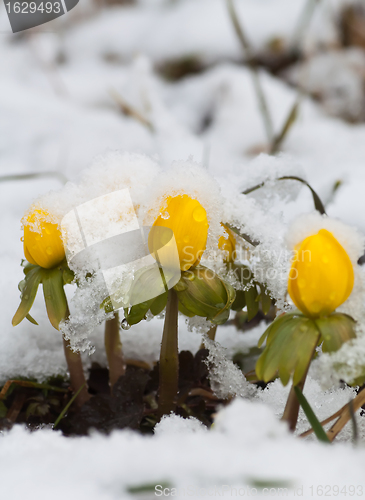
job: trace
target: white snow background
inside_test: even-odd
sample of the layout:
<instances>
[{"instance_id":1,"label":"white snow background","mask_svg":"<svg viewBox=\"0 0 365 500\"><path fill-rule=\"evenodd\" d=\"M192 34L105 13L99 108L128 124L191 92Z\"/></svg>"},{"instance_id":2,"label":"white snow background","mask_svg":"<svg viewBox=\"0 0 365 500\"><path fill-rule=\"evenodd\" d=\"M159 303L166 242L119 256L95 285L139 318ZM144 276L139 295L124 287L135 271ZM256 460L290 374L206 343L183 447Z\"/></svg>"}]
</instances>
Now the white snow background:
<instances>
[{"instance_id":1,"label":"white snow background","mask_svg":"<svg viewBox=\"0 0 365 500\"><path fill-rule=\"evenodd\" d=\"M334 17L345 0L322 0L305 35L305 50L314 56L301 84L305 89L328 89L327 110L303 97L298 118L284 144L284 154L275 159L262 155L255 159L252 152L265 145L265 133L249 70L238 63L242 58L241 49L230 24L224 0L141 0L132 5L106 8L82 1L70 14L37 29L16 36L11 33L4 6L0 5L0 176L55 171L72 180L98 156L116 150L149 154L167 169L172 161L194 159L215 177L225 197L278 175L303 175L326 203L327 213L365 233L364 203L365 177L365 126L334 118L344 107L354 114L362 106L357 67L365 64L359 55L349 55L343 66L335 49L326 60L320 60L320 46L337 46ZM154 497L154 493L135 493L129 488L149 484L168 484L180 489L180 496L202 497L207 487L228 485L248 497L249 488L258 488L257 497L262 498L262 481L275 488L285 485L292 488L291 497L313 498L321 495L318 486L364 486L365 448L351 445L351 424L345 429L339 443L331 447L291 436L280 421L288 389L275 382L267 389L249 397L261 403L238 399L218 414L214 426L209 432L195 421L169 416L158 425L155 436L147 437L128 431L114 431L108 438L95 433L86 438L67 438L46 428L32 433L19 426L0 436L0 490L5 499L108 499ZM19 301L18 282L23 278L19 263L22 256L20 219L35 198L61 186L60 178L0 182L1 279L0 284L0 383L19 376L41 379L66 371L60 335L49 325L40 293L31 313L39 323L38 327L25 321L14 329L10 323ZM274 36L290 43L305 0L237 0L237 9L255 49L264 48ZM260 210L251 226L270 239L280 238L296 216L314 210L310 193L303 187L295 200L281 200L279 188L271 199L267 189L255 199ZM152 362L158 358L163 321L155 318L121 333L126 356ZM321 372L312 370L304 392L321 420L333 413L355 395L352 389L320 388ZM279 79L259 71L277 130L281 127L298 92ZM207 70L170 84L163 80L155 70L168 60L196 55ZM227 348L226 356L254 347L265 326L261 325L249 333L238 333L233 326L218 327L217 341ZM180 320L179 349L198 350L202 336ZM96 349L93 355L84 354L85 367L95 361L106 364L101 328L91 336ZM152 124L154 132L136 119L122 115L114 98L115 92ZM339 86L350 100L336 100L330 88ZM359 412L357 416L362 442L365 437L365 427ZM306 417L300 414L299 431L307 429ZM331 188L339 180L343 183L332 199ZM288 78L298 82L299 67ZM236 496L227 486L223 496ZM295 188L289 182L284 191Z\"/></svg>"}]
</instances>

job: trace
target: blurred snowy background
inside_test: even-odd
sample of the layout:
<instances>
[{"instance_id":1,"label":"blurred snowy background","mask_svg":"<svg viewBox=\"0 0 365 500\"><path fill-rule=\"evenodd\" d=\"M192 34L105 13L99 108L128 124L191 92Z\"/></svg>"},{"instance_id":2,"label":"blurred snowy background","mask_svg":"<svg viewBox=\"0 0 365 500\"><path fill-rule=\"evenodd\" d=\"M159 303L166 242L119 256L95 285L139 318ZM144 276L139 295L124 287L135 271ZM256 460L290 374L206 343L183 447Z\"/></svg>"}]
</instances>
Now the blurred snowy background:
<instances>
[{"instance_id":1,"label":"blurred snowy background","mask_svg":"<svg viewBox=\"0 0 365 500\"><path fill-rule=\"evenodd\" d=\"M365 176L365 0L235 0L236 11L251 47L249 54L245 54L233 28L225 0L83 0L68 14L38 28L12 35L3 3L0 7L0 242L0 383L17 376L30 376L40 379L66 370L59 335L47 322L41 295L33 308L40 327L24 322L14 330L10 323L19 301L18 283L23 277L19 264L22 254L20 219L33 200L46 191L59 188L64 180L73 180L97 156L113 149L150 154L167 168L173 160L193 159L203 164L220 183L226 195L230 185L243 190L261 182L264 170L269 177L289 172L304 176L325 202L327 213L365 232L364 204ZM363 480L358 468L365 460L365 452L348 449L318 475L313 458L331 463L330 453L290 439L274 420L256 441L241 429L242 449L254 443L267 458L260 464L260 453L250 451L250 466L245 461L230 474L222 458L217 459L223 476L214 475L217 468L199 456L199 473L193 474L193 463L177 474L191 448L169 463L163 461L150 472L147 457L141 472L130 475L132 483L167 480L182 484L186 478L198 484L212 481L214 477L240 484L254 484L253 463L259 472L270 462L266 479L281 477L275 463L278 444L266 451L266 434L288 441L283 480L305 485ZM97 487L89 489L84 470L66 484L58 484L50 470L51 483L43 484L42 497L62 498L80 483L77 498L122 498L128 480L114 480L118 469L113 462L98 476L100 462L91 465ZM150 361L157 359L162 328L161 320L157 319L122 333L126 356ZM257 68L272 118L274 136L279 134L294 104L299 102L296 118L282 142L275 160L265 155L270 149L248 62ZM219 328L217 338L230 355L254 347L265 326L261 325L247 334L237 333L233 326ZM322 419L350 399L351 390L324 393L314 380L308 384L312 401ZM231 421L226 414L233 451L225 440L223 423L209 443L200 429L199 446L215 446L234 461L243 459L232 430L241 428L233 409ZM25 441L24 467L33 456L35 439L19 430L10 434L5 448L1 442L0 460L3 466L9 453L12 468ZM277 203L269 208L286 224L299 214L313 209L311 195L304 187L295 202ZM145 454L143 437L122 435L112 445L114 461L129 444ZM259 397L280 416L286 392L276 385L272 392ZM196 351L202 338L181 324L180 348ZM69 459L59 458L60 436L49 433L42 439L56 465ZM156 435L156 443L149 442L149 461L155 456L160 444L167 454L168 426L165 422L166 436ZM87 364L94 360L105 364L100 331L95 332L96 351L91 358L84 356ZM335 476L333 470L351 462L352 474ZM94 437L94 444L102 455L109 444L101 437ZM43 173L49 176L15 181L13 175ZM83 462L89 455L85 441L76 458ZM303 455L303 461L295 465L287 457ZM24 493L19 484L12 498L21 498ZM42 452L36 460L37 468L46 458ZM177 449L183 441L175 438L170 443ZM303 472L310 462L313 466L307 478ZM171 432L183 424L171 422ZM251 409L246 420L256 421ZM267 409L257 406L257 415ZM2 467L1 475L11 478ZM119 467L128 467L124 458Z\"/></svg>"}]
</instances>

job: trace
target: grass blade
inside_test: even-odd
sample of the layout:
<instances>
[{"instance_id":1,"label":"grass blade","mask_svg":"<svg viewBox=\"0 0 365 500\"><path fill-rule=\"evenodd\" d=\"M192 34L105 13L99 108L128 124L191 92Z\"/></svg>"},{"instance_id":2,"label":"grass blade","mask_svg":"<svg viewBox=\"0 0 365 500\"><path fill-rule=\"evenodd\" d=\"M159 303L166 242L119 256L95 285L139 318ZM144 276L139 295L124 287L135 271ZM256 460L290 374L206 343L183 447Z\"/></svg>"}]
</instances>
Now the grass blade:
<instances>
[{"instance_id":1,"label":"grass blade","mask_svg":"<svg viewBox=\"0 0 365 500\"><path fill-rule=\"evenodd\" d=\"M296 176L284 176L277 179L278 180L295 180L305 185L310 189L313 199L314 205L317 211L319 211L322 215L326 214L324 206L321 200L318 195L310 185L308 182L301 178ZM247 195L251 193L264 186L265 182L261 183L243 191L241 194ZM227 226L234 231L230 226L226 223Z\"/></svg>"},{"instance_id":2,"label":"grass blade","mask_svg":"<svg viewBox=\"0 0 365 500\"><path fill-rule=\"evenodd\" d=\"M68 410L79 394L85 386L87 384L83 384L72 397L70 400L61 412L57 419L56 420L53 426L53 430L54 429L58 426L59 423L65 415Z\"/></svg>"},{"instance_id":3,"label":"grass blade","mask_svg":"<svg viewBox=\"0 0 365 500\"><path fill-rule=\"evenodd\" d=\"M327 443L331 443L328 437L321 424L317 418L308 402L299 387L295 386L294 388L296 395L303 410L318 440Z\"/></svg>"}]
</instances>

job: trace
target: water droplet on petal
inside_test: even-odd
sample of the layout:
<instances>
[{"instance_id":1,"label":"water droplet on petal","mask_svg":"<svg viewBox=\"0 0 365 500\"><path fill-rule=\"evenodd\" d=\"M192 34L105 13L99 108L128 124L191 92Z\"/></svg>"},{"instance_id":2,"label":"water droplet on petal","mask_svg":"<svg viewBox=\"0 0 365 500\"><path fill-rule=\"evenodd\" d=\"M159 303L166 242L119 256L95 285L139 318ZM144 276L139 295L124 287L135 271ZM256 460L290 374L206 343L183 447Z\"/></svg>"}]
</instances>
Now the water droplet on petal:
<instances>
[{"instance_id":1,"label":"water droplet on petal","mask_svg":"<svg viewBox=\"0 0 365 500\"><path fill-rule=\"evenodd\" d=\"M193 215L193 217L196 222L201 222L205 220L206 218L206 212L204 208L202 207L198 207L194 210Z\"/></svg>"},{"instance_id":2,"label":"water droplet on petal","mask_svg":"<svg viewBox=\"0 0 365 500\"><path fill-rule=\"evenodd\" d=\"M128 330L132 327L131 326L126 319L125 317L121 323L121 328L124 330Z\"/></svg>"},{"instance_id":3,"label":"water droplet on petal","mask_svg":"<svg viewBox=\"0 0 365 500\"><path fill-rule=\"evenodd\" d=\"M188 235L183 238L184 243L188 243L190 239L190 238Z\"/></svg>"},{"instance_id":4,"label":"water droplet on petal","mask_svg":"<svg viewBox=\"0 0 365 500\"><path fill-rule=\"evenodd\" d=\"M50 235L51 233L51 232L50 228L46 226L45 229L46 234Z\"/></svg>"},{"instance_id":5,"label":"water droplet on petal","mask_svg":"<svg viewBox=\"0 0 365 500\"><path fill-rule=\"evenodd\" d=\"M331 301L335 299L336 297L336 293L337 292L333 291L331 292L329 297Z\"/></svg>"},{"instance_id":6,"label":"water droplet on petal","mask_svg":"<svg viewBox=\"0 0 365 500\"><path fill-rule=\"evenodd\" d=\"M21 242L24 242L24 237L23 235L20 239Z\"/></svg>"},{"instance_id":7,"label":"water droplet on petal","mask_svg":"<svg viewBox=\"0 0 365 500\"><path fill-rule=\"evenodd\" d=\"M162 213L161 214L161 218L166 220L167 219L171 218L170 217L170 214L166 211Z\"/></svg>"},{"instance_id":8,"label":"water droplet on petal","mask_svg":"<svg viewBox=\"0 0 365 500\"><path fill-rule=\"evenodd\" d=\"M46 249L46 251L47 255L51 255L53 254L53 250L52 247L48 246Z\"/></svg>"},{"instance_id":9,"label":"water droplet on petal","mask_svg":"<svg viewBox=\"0 0 365 500\"><path fill-rule=\"evenodd\" d=\"M322 257L322 261L325 265L326 264L329 262L329 259L327 255L323 255Z\"/></svg>"},{"instance_id":10,"label":"water droplet on petal","mask_svg":"<svg viewBox=\"0 0 365 500\"><path fill-rule=\"evenodd\" d=\"M35 236L35 240L38 241L41 239L41 234L40 233L36 233Z\"/></svg>"}]
</instances>

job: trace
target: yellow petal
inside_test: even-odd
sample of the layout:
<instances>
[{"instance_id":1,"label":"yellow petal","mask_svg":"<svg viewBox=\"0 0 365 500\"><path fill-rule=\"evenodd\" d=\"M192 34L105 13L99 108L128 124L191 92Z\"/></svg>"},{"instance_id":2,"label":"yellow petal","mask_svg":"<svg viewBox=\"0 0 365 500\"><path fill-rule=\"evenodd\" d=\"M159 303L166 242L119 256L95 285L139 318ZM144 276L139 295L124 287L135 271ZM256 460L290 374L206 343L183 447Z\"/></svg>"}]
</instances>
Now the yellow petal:
<instances>
[{"instance_id":1,"label":"yellow petal","mask_svg":"<svg viewBox=\"0 0 365 500\"><path fill-rule=\"evenodd\" d=\"M209 226L206 211L198 200L192 198L187 195L180 195L173 197L169 197L165 207L152 226L164 227L172 230L176 241L179 257L181 270L187 270L192 266L200 261L202 255L205 250ZM149 238L149 248L151 253L163 245Z\"/></svg>"},{"instance_id":2,"label":"yellow petal","mask_svg":"<svg viewBox=\"0 0 365 500\"><path fill-rule=\"evenodd\" d=\"M65 258L65 253L60 230L59 231L58 224L45 221L50 216L47 212L41 209L36 209L27 217L24 223L24 254L26 259L30 262L38 265L46 269L54 267L60 263Z\"/></svg>"},{"instance_id":3,"label":"yellow petal","mask_svg":"<svg viewBox=\"0 0 365 500\"><path fill-rule=\"evenodd\" d=\"M29 252L25 244L24 245L24 254L25 258L30 264L37 265L37 264L32 257Z\"/></svg>"},{"instance_id":4,"label":"yellow petal","mask_svg":"<svg viewBox=\"0 0 365 500\"><path fill-rule=\"evenodd\" d=\"M291 267L288 285L288 292L294 303L304 314L310 317L318 317L330 315L338 307L345 302L351 293L354 282L354 273L351 261L345 250L331 233L322 228L317 234L308 237L298 245L296 258Z\"/></svg>"},{"instance_id":5,"label":"yellow petal","mask_svg":"<svg viewBox=\"0 0 365 500\"><path fill-rule=\"evenodd\" d=\"M221 223L227 233L227 237L223 236L222 235L219 239L218 244L219 249L223 251L225 255L224 260L226 262L232 262L235 260L236 240L233 231L230 230L225 224Z\"/></svg>"}]
</instances>

